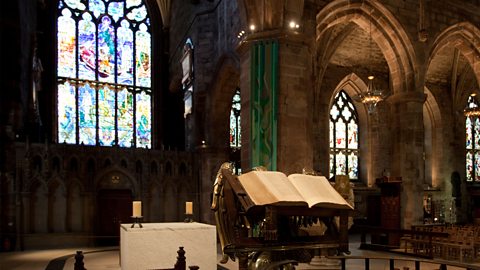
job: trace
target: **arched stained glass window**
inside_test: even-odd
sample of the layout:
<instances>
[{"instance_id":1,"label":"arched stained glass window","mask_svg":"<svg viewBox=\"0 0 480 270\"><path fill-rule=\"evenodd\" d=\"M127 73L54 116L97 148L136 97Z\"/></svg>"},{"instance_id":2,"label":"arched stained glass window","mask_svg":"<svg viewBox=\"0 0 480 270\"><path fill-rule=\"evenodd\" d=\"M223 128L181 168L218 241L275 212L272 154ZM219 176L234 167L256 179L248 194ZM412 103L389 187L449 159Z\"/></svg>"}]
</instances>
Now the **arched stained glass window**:
<instances>
[{"instance_id":1,"label":"arched stained glass window","mask_svg":"<svg viewBox=\"0 0 480 270\"><path fill-rule=\"evenodd\" d=\"M465 137L466 145L466 180L469 182L476 182L480 181L480 118L477 116L467 116L465 124L466 130L466 139ZM468 99L467 104L467 108L471 108L478 107L478 104L475 99L475 96L471 95Z\"/></svg>"},{"instance_id":2,"label":"arched stained glass window","mask_svg":"<svg viewBox=\"0 0 480 270\"><path fill-rule=\"evenodd\" d=\"M130 147L151 147L152 142L151 129L151 64L151 44L150 21L146 7L142 0L59 0L58 5L57 30L57 70L58 82L57 105L57 117L58 141L70 144L75 144Z\"/></svg>"},{"instance_id":3,"label":"arched stained glass window","mask_svg":"<svg viewBox=\"0 0 480 270\"><path fill-rule=\"evenodd\" d=\"M338 92L332 105L330 111L330 119L329 123L330 135L330 172L329 176L332 177L335 175L348 175L350 179L354 180L358 178L359 150L358 135L358 117L354 106L350 98L344 90Z\"/></svg>"}]
</instances>

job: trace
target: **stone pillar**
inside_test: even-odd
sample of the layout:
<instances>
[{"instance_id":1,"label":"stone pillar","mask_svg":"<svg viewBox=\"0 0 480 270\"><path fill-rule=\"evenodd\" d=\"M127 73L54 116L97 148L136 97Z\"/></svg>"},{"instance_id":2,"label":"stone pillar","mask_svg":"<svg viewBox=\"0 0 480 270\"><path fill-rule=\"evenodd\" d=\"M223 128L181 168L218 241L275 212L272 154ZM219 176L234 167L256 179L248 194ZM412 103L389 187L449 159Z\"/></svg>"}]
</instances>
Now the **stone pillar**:
<instances>
[{"instance_id":1,"label":"stone pillar","mask_svg":"<svg viewBox=\"0 0 480 270\"><path fill-rule=\"evenodd\" d=\"M406 229L411 227L412 224L421 223L423 220L423 212L422 203L424 176L424 161L423 157L424 147L423 103L425 102L425 94L421 92L408 92L396 94L388 99L392 104L392 114L394 118L393 134L396 134L393 139L393 148L392 169L391 176L402 176L401 205L402 203L401 212L402 228Z\"/></svg>"},{"instance_id":2,"label":"stone pillar","mask_svg":"<svg viewBox=\"0 0 480 270\"><path fill-rule=\"evenodd\" d=\"M288 174L295 172L301 172L304 167L312 168L313 161L312 138L312 120L311 113L312 109L313 93L311 78L311 55L306 38L302 35L284 30L252 34L244 41L239 50L241 65L240 85L242 100L242 130L242 165L244 171L254 166L264 166L268 169L282 171Z\"/></svg>"}]
</instances>

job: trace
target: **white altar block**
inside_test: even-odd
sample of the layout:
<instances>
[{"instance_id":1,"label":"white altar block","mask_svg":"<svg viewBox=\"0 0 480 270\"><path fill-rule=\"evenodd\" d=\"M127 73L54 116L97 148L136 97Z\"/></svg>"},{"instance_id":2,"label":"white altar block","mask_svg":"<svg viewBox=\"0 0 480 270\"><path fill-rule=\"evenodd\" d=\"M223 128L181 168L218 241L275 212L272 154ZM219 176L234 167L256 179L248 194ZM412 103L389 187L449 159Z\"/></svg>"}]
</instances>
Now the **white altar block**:
<instances>
[{"instance_id":1,"label":"white altar block","mask_svg":"<svg viewBox=\"0 0 480 270\"><path fill-rule=\"evenodd\" d=\"M122 224L120 230L120 262L122 270L141 270L154 269L173 268L178 256L177 252L180 246L184 246L186 261L186 267L196 265L205 270L217 269L216 238L216 227L213 225L191 222L193 223L182 223L143 223L140 229L137 223L133 229L130 224Z\"/></svg>"}]
</instances>

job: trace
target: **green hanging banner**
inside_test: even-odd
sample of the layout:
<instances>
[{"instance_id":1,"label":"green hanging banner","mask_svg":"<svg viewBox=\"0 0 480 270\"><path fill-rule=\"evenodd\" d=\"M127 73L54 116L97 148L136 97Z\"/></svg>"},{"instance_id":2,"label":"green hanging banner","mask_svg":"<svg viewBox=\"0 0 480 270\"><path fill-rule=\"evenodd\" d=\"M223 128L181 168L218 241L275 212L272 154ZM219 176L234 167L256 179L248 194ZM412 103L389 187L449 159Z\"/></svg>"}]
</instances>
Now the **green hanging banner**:
<instances>
[{"instance_id":1,"label":"green hanging banner","mask_svg":"<svg viewBox=\"0 0 480 270\"><path fill-rule=\"evenodd\" d=\"M251 125L251 134L250 138L251 152L251 168L259 166L263 166L270 170L277 170L277 123L278 101L278 56L279 46L278 41L264 41L253 44L251 52L251 101L250 105Z\"/></svg>"}]
</instances>

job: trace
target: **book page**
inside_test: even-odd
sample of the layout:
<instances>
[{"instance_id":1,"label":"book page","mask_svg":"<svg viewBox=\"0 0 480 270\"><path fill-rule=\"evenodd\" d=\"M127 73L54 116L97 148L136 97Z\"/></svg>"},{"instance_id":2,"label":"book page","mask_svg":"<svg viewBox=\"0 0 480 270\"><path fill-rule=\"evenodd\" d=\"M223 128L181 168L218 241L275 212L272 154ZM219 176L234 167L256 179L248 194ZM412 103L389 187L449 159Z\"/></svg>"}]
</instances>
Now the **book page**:
<instances>
[{"instance_id":1,"label":"book page","mask_svg":"<svg viewBox=\"0 0 480 270\"><path fill-rule=\"evenodd\" d=\"M348 203L334 188L327 179L323 176L316 176L301 174L293 174L288 177L307 203L311 207L317 204L321 206L333 208L349 209L353 209Z\"/></svg>"},{"instance_id":2,"label":"book page","mask_svg":"<svg viewBox=\"0 0 480 270\"><path fill-rule=\"evenodd\" d=\"M263 205L281 202L304 202L303 198L287 177L286 175L281 172L273 171L252 171L237 177L249 196L256 205Z\"/></svg>"}]
</instances>

